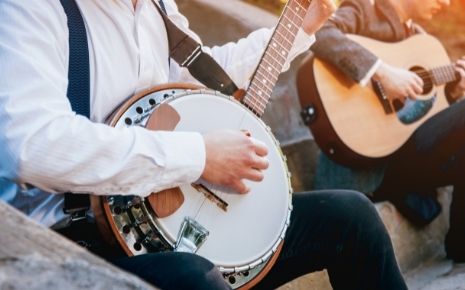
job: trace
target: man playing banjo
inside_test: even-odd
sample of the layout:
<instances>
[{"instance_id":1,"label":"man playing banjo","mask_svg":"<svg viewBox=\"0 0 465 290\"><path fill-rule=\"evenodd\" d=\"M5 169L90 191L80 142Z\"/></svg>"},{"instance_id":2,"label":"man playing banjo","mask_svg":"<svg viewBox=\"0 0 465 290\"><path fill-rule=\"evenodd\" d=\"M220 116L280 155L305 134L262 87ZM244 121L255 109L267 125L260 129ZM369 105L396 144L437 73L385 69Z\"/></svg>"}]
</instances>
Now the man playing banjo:
<instances>
[{"instance_id":1,"label":"man playing banjo","mask_svg":"<svg viewBox=\"0 0 465 290\"><path fill-rule=\"evenodd\" d=\"M102 242L90 212L78 217L64 214L64 192L93 193L105 196L132 196L147 197L153 192L196 182L200 177L211 184L230 188L238 194L219 196L223 201L229 196L243 199L254 195L252 188L263 180L270 164L267 158L270 149L253 134L249 136L239 129L215 130L204 133L179 131L152 131L140 126L113 127L103 123L110 113L129 96L165 83L195 81L186 69L169 59L167 32L158 5L174 23L194 39L198 40L197 35L189 29L187 19L179 13L174 0L155 1L143 0L92 1L78 0L21 1L5 0L0 2L0 70L0 120L1 136L0 197L43 225L50 227L77 241L84 241L88 248L120 267L163 289L228 289L235 286L225 281L224 275L216 265L200 255L178 251L153 252L129 257L120 253L102 251ZM327 268L334 289L407 289L395 259L390 239L375 209L365 197L357 192L322 191L294 194L292 201L293 210L280 253L269 273L255 287L265 289L274 288L303 274ZM245 87L273 31L269 29L260 29L237 43L202 50L217 61L239 87ZM73 72L68 70L75 56L69 35L76 33L67 27L71 16L64 12L76 2L85 25L89 56L89 118L75 113L68 99ZM283 68L298 54L308 49L313 41L313 34L335 9L331 0L298 1L293 0L288 3L297 11L304 6L309 6ZM261 219L258 209L255 220Z\"/></svg>"}]
</instances>

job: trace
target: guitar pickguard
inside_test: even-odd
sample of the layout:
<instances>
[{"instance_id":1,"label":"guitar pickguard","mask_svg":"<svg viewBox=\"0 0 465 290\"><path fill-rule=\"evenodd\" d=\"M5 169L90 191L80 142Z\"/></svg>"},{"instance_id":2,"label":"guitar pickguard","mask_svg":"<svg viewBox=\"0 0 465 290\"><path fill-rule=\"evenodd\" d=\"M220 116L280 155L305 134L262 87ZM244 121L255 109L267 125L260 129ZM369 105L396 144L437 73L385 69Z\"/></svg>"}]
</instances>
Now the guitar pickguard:
<instances>
[{"instance_id":1,"label":"guitar pickguard","mask_svg":"<svg viewBox=\"0 0 465 290\"><path fill-rule=\"evenodd\" d=\"M402 123L406 125L411 124L416 122L428 114L437 98L437 94L433 94L431 98L424 100L413 100L408 97L403 107L397 112L397 117Z\"/></svg>"}]
</instances>

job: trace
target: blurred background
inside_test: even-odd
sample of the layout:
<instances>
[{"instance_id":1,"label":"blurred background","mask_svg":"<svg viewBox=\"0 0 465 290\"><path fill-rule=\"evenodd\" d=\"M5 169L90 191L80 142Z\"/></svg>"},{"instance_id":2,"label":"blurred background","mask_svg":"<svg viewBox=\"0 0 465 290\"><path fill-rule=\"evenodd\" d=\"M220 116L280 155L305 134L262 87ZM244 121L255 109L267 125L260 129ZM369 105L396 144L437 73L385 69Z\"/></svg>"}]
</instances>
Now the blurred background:
<instances>
[{"instance_id":1,"label":"blurred background","mask_svg":"<svg viewBox=\"0 0 465 290\"><path fill-rule=\"evenodd\" d=\"M432 21L420 23L428 32L440 39L446 48L452 60L454 60L465 54L465 0L451 0L451 4L447 9L436 15ZM287 0L244 0L244 1L261 7L275 14L279 15ZM335 0L335 2L339 4L342 0Z\"/></svg>"}]
</instances>

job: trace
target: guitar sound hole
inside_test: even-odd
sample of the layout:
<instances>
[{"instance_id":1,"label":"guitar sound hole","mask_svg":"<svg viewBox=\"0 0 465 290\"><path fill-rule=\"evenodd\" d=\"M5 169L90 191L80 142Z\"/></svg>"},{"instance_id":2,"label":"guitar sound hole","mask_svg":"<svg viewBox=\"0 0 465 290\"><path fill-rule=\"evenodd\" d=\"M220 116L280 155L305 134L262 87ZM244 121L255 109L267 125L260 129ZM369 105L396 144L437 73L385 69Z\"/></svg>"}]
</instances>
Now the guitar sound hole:
<instances>
[{"instance_id":1,"label":"guitar sound hole","mask_svg":"<svg viewBox=\"0 0 465 290\"><path fill-rule=\"evenodd\" d=\"M432 76L428 71L423 68L418 66L415 66L410 69L410 71L411 71L418 75L423 81L424 85L423 86L423 90L422 94L424 95L429 94L432 90L434 86Z\"/></svg>"}]
</instances>

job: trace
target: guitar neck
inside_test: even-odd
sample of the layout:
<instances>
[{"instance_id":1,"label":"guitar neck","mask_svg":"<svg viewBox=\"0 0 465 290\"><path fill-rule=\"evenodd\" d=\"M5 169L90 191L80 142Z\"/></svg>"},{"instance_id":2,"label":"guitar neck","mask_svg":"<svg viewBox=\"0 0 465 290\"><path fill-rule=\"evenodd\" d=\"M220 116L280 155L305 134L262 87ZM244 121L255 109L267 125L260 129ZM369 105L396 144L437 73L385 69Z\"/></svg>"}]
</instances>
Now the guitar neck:
<instances>
[{"instance_id":1,"label":"guitar neck","mask_svg":"<svg viewBox=\"0 0 465 290\"><path fill-rule=\"evenodd\" d=\"M276 83L289 54L298 31L302 24L311 0L289 0L285 7L266 49L253 75L249 86L242 102L257 115L262 116L269 100L273 89Z\"/></svg>"},{"instance_id":2,"label":"guitar neck","mask_svg":"<svg viewBox=\"0 0 465 290\"><path fill-rule=\"evenodd\" d=\"M457 73L455 69L454 65L450 64L450 65L443 66L431 69L428 73L429 73L432 80L435 85L441 85L458 80L460 77Z\"/></svg>"}]
</instances>

